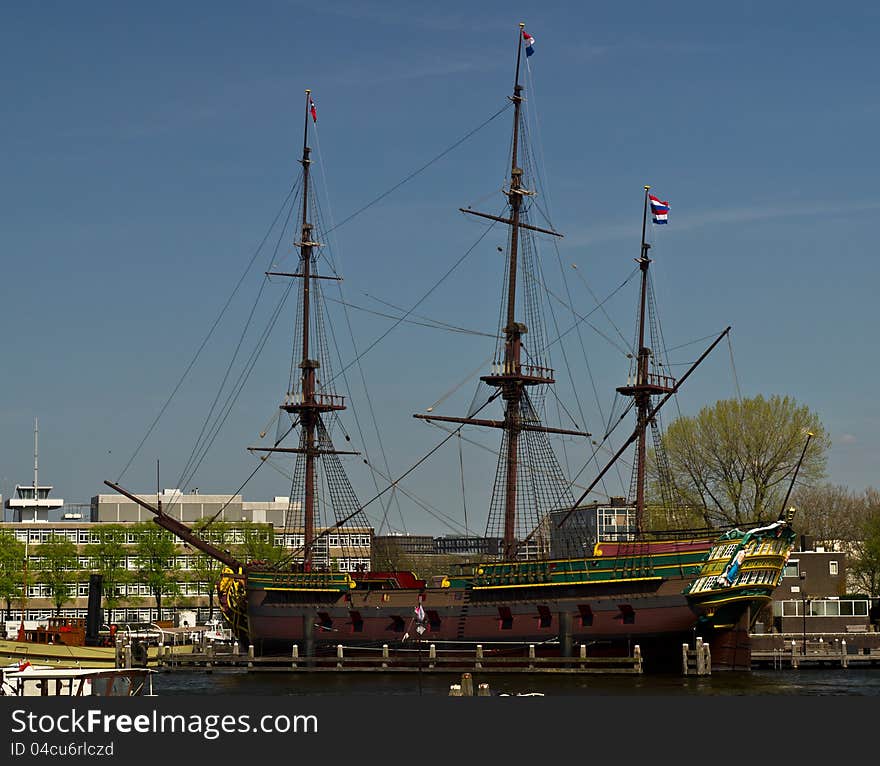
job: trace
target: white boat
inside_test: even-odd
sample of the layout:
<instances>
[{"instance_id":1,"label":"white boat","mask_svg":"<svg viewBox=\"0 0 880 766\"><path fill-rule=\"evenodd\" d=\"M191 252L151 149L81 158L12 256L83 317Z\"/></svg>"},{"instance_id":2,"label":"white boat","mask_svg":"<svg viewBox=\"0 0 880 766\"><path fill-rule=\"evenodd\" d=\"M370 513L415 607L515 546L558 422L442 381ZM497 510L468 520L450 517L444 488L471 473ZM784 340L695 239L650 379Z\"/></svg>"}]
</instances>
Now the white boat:
<instances>
[{"instance_id":1,"label":"white boat","mask_svg":"<svg viewBox=\"0 0 880 766\"><path fill-rule=\"evenodd\" d=\"M155 696L152 687L152 671L145 668L61 668L46 666L35 666L25 662L3 668L0 686L0 696L20 697L47 696L77 697L86 696Z\"/></svg>"},{"instance_id":2,"label":"white boat","mask_svg":"<svg viewBox=\"0 0 880 766\"><path fill-rule=\"evenodd\" d=\"M206 623L205 630L202 635L205 641L217 644L232 644L234 640L232 630L224 626L220 620L210 620Z\"/></svg>"}]
</instances>

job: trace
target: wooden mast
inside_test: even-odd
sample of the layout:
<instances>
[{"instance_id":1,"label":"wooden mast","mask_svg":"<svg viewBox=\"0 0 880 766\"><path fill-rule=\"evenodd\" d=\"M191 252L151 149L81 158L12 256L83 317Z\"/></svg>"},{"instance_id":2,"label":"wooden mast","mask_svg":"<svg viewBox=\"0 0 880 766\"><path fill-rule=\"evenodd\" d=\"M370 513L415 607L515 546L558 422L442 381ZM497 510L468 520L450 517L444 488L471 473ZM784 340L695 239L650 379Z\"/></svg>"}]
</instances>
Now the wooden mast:
<instances>
[{"instance_id":1,"label":"wooden mast","mask_svg":"<svg viewBox=\"0 0 880 766\"><path fill-rule=\"evenodd\" d=\"M510 184L506 194L510 212L508 217L503 218L463 208L463 212L498 221L510 225L505 325L503 329L505 339L502 368L480 378L486 383L499 389L505 404L503 421L448 417L415 413L415 418L503 428L507 442L504 471L503 558L508 561L514 557L519 544L516 538L518 465L518 444L521 431L533 431L588 436L585 432L550 428L521 422L521 407L525 386L553 384L552 370L522 363L522 336L529 331L526 325L516 320L517 277L520 228L527 229L562 237L557 232L532 226L520 221L523 197L534 193L523 186L523 172L518 160L522 97L523 88L519 82L524 24L520 22L517 35L517 56L513 94L510 98L514 106L513 132L510 171Z\"/></svg>"},{"instance_id":2,"label":"wooden mast","mask_svg":"<svg viewBox=\"0 0 880 766\"><path fill-rule=\"evenodd\" d=\"M315 371L320 363L309 358L310 322L310 285L312 251L314 244L311 237L312 227L308 220L310 149L307 144L310 95L310 91L306 90L304 125L303 154L301 161L303 168L303 189L300 248L303 280L301 380L302 408L299 413L304 435L305 464L304 529L304 554L303 569L308 572L311 568L314 536L315 466L315 429L317 421L317 412L315 408Z\"/></svg>"},{"instance_id":3,"label":"wooden mast","mask_svg":"<svg viewBox=\"0 0 880 766\"><path fill-rule=\"evenodd\" d=\"M309 220L310 149L308 145L309 115L316 119L311 110L312 101L310 88L305 90L305 104L303 148L301 162L303 169L303 188L300 224L300 241L293 243L300 251L300 267L298 273L266 272L270 275L294 277L303 279L301 315L302 330L300 390L299 395L291 393L280 408L298 416L302 435L300 448L285 448L274 446L269 448L249 447L250 451L258 451L303 454L305 459L303 509L303 571L312 571L315 544L316 539L315 522L317 516L316 461L321 454L359 454L354 452L321 449L315 441L322 412L345 409L343 396L317 393L316 370L320 368L319 360L311 358L311 288L313 279L336 279L336 277L323 277L312 273L313 250L322 244L313 239L314 226Z\"/></svg>"},{"instance_id":4,"label":"wooden mast","mask_svg":"<svg viewBox=\"0 0 880 766\"><path fill-rule=\"evenodd\" d=\"M637 413L637 437L635 479L635 487L636 535L642 536L644 522L646 461L647 457L647 430L650 423L651 396L669 393L675 389L675 381L672 377L655 375L649 372L650 359L653 353L645 344L646 311L648 295L648 272L651 261L648 254L651 245L646 242L646 227L649 190L651 186L645 185L644 194L640 257L638 261L641 274L636 371L635 379L632 384L617 388L618 392L633 397Z\"/></svg>"},{"instance_id":5,"label":"wooden mast","mask_svg":"<svg viewBox=\"0 0 880 766\"><path fill-rule=\"evenodd\" d=\"M631 435L608 462L574 504L558 523L560 528L604 475L630 445L636 442L636 458L634 471L636 524L636 536L641 537L644 531L645 487L647 448L647 430L664 404L677 392L688 377L730 330L729 326L714 340L678 381L671 376L651 373L649 366L653 351L645 345L648 292L649 252L651 245L646 242L646 226L650 185L644 185L644 193L640 256L637 260L641 273L638 330L638 342L635 378L628 385L616 388L620 394L633 397L637 412L637 424ZM663 396L653 407L652 396Z\"/></svg>"}]
</instances>

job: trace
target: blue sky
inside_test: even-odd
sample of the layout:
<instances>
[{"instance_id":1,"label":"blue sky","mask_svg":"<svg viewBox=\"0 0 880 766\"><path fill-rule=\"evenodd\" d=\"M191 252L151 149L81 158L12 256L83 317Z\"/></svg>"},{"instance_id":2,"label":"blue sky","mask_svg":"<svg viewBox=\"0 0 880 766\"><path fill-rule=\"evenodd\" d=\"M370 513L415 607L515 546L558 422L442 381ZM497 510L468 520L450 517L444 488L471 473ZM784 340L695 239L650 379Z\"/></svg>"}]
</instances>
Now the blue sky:
<instances>
[{"instance_id":1,"label":"blue sky","mask_svg":"<svg viewBox=\"0 0 880 766\"><path fill-rule=\"evenodd\" d=\"M687 364L728 324L733 333L687 382L678 405L685 414L732 395L787 394L816 411L832 438L828 480L858 490L877 485L878 363L872 342L879 266L874 238L876 137L880 132L874 61L880 11L869 4L753 3L449 3L417 10L409 2L269 2L5 4L2 10L0 60L4 73L0 126L0 239L3 261L3 394L0 404L0 492L32 479L33 421L40 418L40 477L68 502L87 502L111 478L140 493L155 488L157 460L163 487L176 486L269 264L294 266L289 247L249 263L299 171L304 88L311 88L318 108L315 175L326 215L341 225L328 237L346 301L377 311L414 306L486 230L457 208L499 209L510 130L509 111L361 214L350 217L496 113L510 94L517 23L523 21L537 42L525 83L534 148L543 168L542 204L564 240L541 244L546 273L566 274L573 299L584 314L628 277L638 252L643 184L671 202L670 225L652 234L655 282L663 331L676 363ZM361 427L346 413L352 441L384 466L370 413L374 413L390 473L400 475L444 434L412 418L463 382L436 411L464 415L492 339L401 323L361 360L369 401L355 365L346 378ZM190 486L220 493L235 491L255 466L248 451L284 393L289 365L290 304ZM415 313L482 332L494 333L501 287L494 231L419 306ZM587 430L599 432L615 386L624 383L627 360L603 335L585 328L583 338L594 380L575 378ZM410 475L404 487L452 518L462 518L459 455L455 446ZM464 458L470 528L483 524L495 456L479 447ZM330 304L340 339L351 322L357 348L364 349L391 326L387 318ZM396 529L446 533L439 521L402 496L389 517ZM265 469L244 491L248 500L286 494L288 482L281 472ZM606 305L615 327L632 337L634 282ZM242 275L242 287L148 438L144 439ZM379 485L355 459L347 463L360 498L368 499ZM575 470L583 465L583 446L570 441L563 459ZM266 307L280 297L283 283L265 287ZM559 397L571 402L572 382L560 375ZM498 435L470 433L469 437L493 449ZM351 362L354 346L340 342L340 358Z\"/></svg>"}]
</instances>

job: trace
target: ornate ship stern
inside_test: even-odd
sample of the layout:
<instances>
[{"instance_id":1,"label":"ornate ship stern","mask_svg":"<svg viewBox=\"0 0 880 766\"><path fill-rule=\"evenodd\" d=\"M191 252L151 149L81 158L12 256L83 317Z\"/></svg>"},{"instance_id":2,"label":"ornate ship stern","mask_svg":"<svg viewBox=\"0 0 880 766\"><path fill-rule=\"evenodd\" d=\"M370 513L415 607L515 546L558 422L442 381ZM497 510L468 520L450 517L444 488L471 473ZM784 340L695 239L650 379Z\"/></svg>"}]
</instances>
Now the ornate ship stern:
<instances>
[{"instance_id":1,"label":"ornate ship stern","mask_svg":"<svg viewBox=\"0 0 880 766\"><path fill-rule=\"evenodd\" d=\"M749 670L751 666L750 631L761 609L770 603L774 589L778 586L790 554L795 544L796 536L791 526L792 510L785 517L767 526L745 531L734 529L721 536L712 547L697 577L683 592L698 617L694 634L709 643L713 669Z\"/></svg>"}]
</instances>

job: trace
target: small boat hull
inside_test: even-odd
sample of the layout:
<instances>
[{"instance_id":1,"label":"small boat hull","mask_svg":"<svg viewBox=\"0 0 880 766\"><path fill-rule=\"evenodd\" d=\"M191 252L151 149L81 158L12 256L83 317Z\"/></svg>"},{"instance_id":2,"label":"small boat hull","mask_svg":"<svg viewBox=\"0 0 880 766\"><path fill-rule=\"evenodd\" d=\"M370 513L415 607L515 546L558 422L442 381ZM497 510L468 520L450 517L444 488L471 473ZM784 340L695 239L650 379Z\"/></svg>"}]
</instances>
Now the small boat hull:
<instances>
[{"instance_id":1,"label":"small boat hull","mask_svg":"<svg viewBox=\"0 0 880 766\"><path fill-rule=\"evenodd\" d=\"M82 668L114 668L117 664L115 647L99 646L72 646L61 644L42 644L23 641L0 640L0 664L8 664L27 660L33 664L61 668L77 667ZM148 646L146 666L154 666L158 664L158 646ZM192 645L176 645L171 648L175 654L192 653Z\"/></svg>"}]
</instances>

